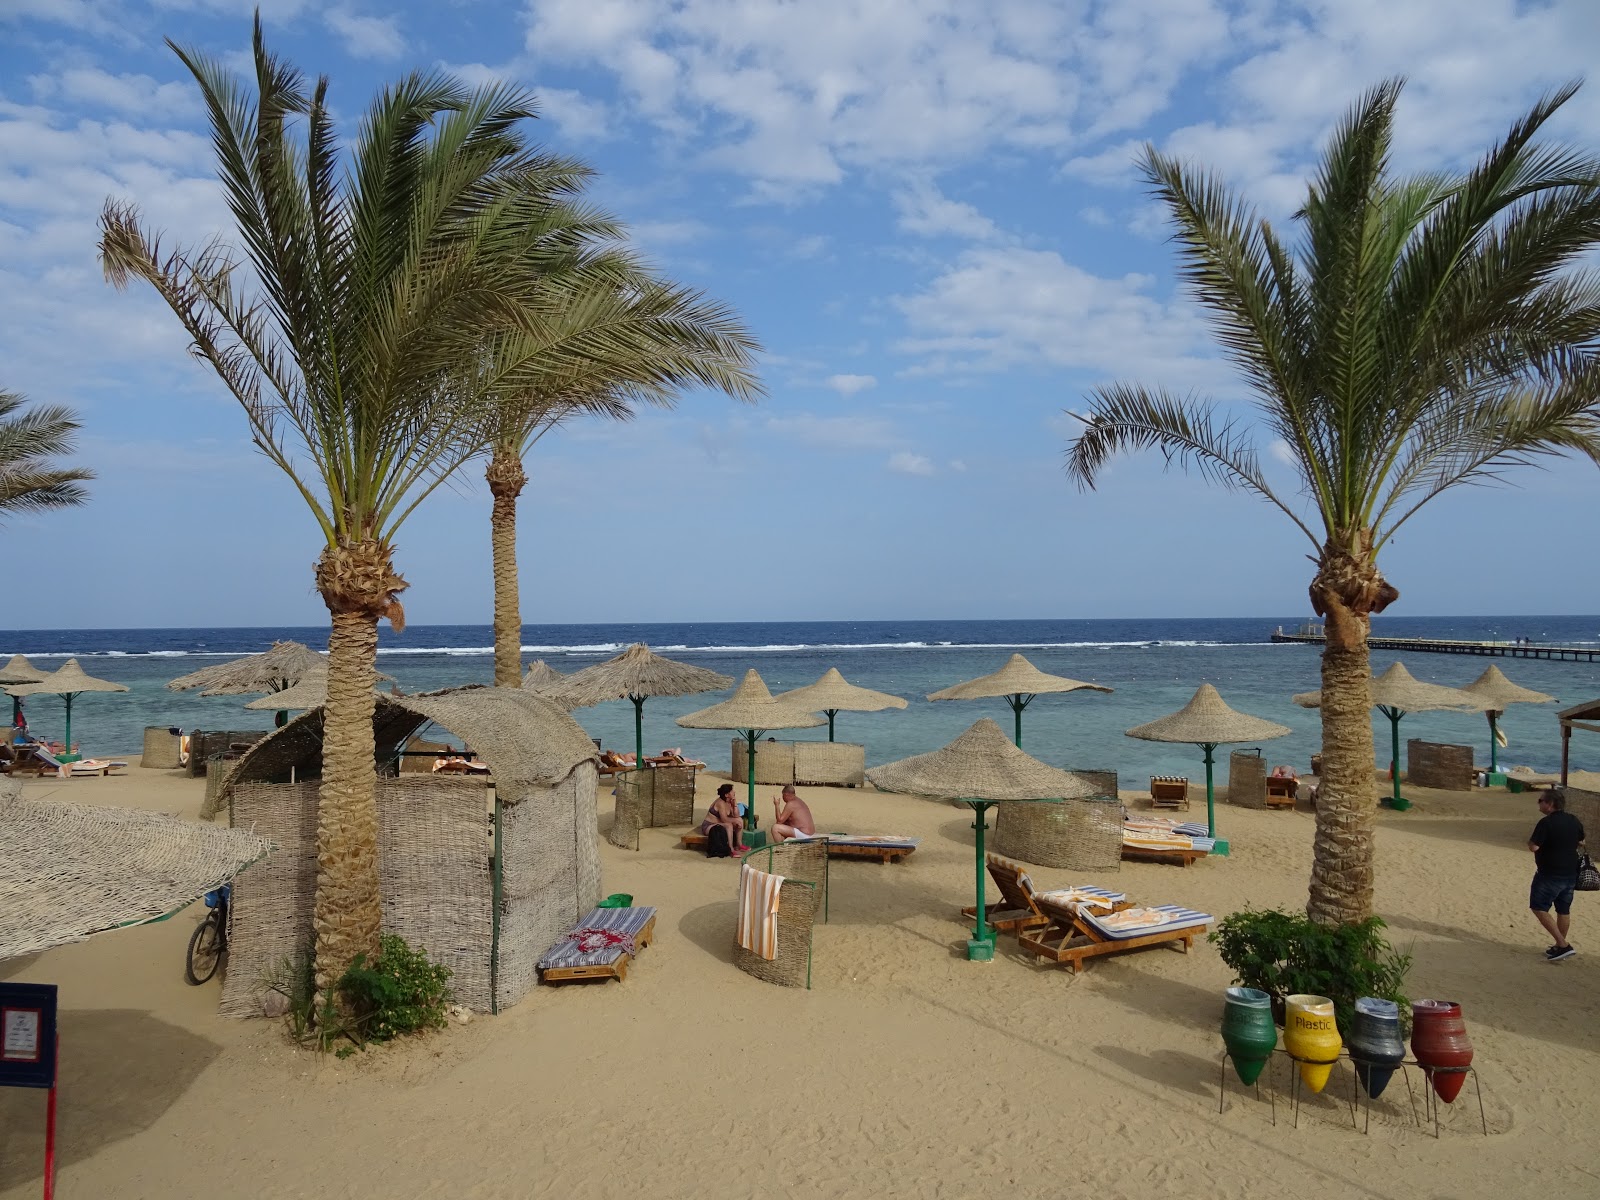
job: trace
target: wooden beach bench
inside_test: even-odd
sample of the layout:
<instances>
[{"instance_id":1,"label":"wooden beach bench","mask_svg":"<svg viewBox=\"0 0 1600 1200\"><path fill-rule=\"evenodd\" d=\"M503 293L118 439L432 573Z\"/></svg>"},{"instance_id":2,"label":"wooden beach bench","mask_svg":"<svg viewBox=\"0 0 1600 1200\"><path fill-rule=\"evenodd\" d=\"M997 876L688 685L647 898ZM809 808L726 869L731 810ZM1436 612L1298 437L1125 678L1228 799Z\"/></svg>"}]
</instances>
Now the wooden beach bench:
<instances>
[{"instance_id":1,"label":"wooden beach bench","mask_svg":"<svg viewBox=\"0 0 1600 1200\"><path fill-rule=\"evenodd\" d=\"M875 861L881 864L901 862L915 851L920 840L913 838L879 840L878 835L819 834L828 839L829 859L855 859ZM683 848L704 851L708 836L694 831L681 835L680 844Z\"/></svg>"},{"instance_id":2,"label":"wooden beach bench","mask_svg":"<svg viewBox=\"0 0 1600 1200\"><path fill-rule=\"evenodd\" d=\"M1084 970L1089 958L1162 946L1187 952L1196 937L1204 933L1214 918L1209 914L1173 905L1138 908L1125 907L1113 914L1097 915L1078 905L1053 901L1048 894L1036 894L1035 901L1048 922L1042 930L1019 932L1019 948L1060 964L1070 964L1075 974Z\"/></svg>"},{"instance_id":3,"label":"wooden beach bench","mask_svg":"<svg viewBox=\"0 0 1600 1200\"><path fill-rule=\"evenodd\" d=\"M1036 903L1037 892L1028 874L1019 864L989 853L986 857L987 869L1001 893L1002 900L985 905L987 923L1002 932L1020 932L1046 925L1049 920ZM1125 894L1085 886L1075 891L1100 897L1114 907L1127 907ZM976 920L976 906L965 906L960 911L964 918Z\"/></svg>"},{"instance_id":4,"label":"wooden beach bench","mask_svg":"<svg viewBox=\"0 0 1600 1200\"><path fill-rule=\"evenodd\" d=\"M1293 778L1275 777L1267 777L1266 782L1266 790L1265 803L1268 808L1288 808L1292 810L1295 806L1299 781Z\"/></svg>"},{"instance_id":5,"label":"wooden beach bench","mask_svg":"<svg viewBox=\"0 0 1600 1200\"><path fill-rule=\"evenodd\" d=\"M1151 808L1162 809L1180 809L1187 810L1189 806L1188 794L1189 782L1186 777L1152 777L1150 781Z\"/></svg>"},{"instance_id":6,"label":"wooden beach bench","mask_svg":"<svg viewBox=\"0 0 1600 1200\"><path fill-rule=\"evenodd\" d=\"M652 942L657 911L654 907L610 908L595 907L539 959L537 966L542 982L551 983L613 979L625 982L629 964L634 956Z\"/></svg>"}]
</instances>

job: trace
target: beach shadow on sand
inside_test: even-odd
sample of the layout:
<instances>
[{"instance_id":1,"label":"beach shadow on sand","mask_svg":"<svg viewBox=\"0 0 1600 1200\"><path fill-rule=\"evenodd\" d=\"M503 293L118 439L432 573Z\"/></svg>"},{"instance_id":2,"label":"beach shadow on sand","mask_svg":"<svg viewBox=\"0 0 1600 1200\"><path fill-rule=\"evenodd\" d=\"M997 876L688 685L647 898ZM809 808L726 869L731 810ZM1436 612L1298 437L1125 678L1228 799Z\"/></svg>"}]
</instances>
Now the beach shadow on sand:
<instances>
[{"instance_id":1,"label":"beach shadow on sand","mask_svg":"<svg viewBox=\"0 0 1600 1200\"><path fill-rule=\"evenodd\" d=\"M60 1058L57 1142L58 1168L89 1158L105 1146L144 1131L154 1124L184 1093L221 1052L221 1046L142 1011L126 1009L62 1010L59 1015ZM0 1191L42 1178L46 1095L43 1090L0 1088Z\"/></svg>"}]
</instances>

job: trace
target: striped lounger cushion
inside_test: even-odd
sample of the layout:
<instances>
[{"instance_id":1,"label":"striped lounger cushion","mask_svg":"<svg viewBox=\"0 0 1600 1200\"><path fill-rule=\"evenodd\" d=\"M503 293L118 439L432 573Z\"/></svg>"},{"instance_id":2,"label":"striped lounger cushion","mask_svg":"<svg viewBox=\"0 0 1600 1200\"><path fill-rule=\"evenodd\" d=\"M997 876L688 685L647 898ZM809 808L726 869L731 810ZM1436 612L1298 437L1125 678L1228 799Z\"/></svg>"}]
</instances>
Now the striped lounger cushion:
<instances>
[{"instance_id":1,"label":"striped lounger cushion","mask_svg":"<svg viewBox=\"0 0 1600 1200\"><path fill-rule=\"evenodd\" d=\"M657 914L655 907L634 907L630 908L593 908L579 921L571 932L562 936L538 961L537 968L609 965L625 954L633 953L633 940Z\"/></svg>"},{"instance_id":2,"label":"striped lounger cushion","mask_svg":"<svg viewBox=\"0 0 1600 1200\"><path fill-rule=\"evenodd\" d=\"M1164 905L1133 909L1102 917L1086 911L1082 915L1101 935L1114 940L1141 937L1167 930L1175 931L1201 926L1209 926L1214 919L1211 914L1174 905Z\"/></svg>"},{"instance_id":3,"label":"striped lounger cushion","mask_svg":"<svg viewBox=\"0 0 1600 1200\"><path fill-rule=\"evenodd\" d=\"M1076 905L1088 897L1105 901L1108 906L1126 901L1126 893L1093 886L1082 885L1034 893L1036 897L1052 903Z\"/></svg>"}]
</instances>

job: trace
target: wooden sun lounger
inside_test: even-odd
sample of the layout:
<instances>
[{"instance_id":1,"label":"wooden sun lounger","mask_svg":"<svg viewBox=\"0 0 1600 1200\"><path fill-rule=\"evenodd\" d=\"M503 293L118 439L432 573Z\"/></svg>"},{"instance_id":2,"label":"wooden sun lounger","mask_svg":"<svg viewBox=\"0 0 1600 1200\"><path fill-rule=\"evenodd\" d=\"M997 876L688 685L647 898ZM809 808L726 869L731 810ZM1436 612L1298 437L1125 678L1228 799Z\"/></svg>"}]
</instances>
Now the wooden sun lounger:
<instances>
[{"instance_id":1,"label":"wooden sun lounger","mask_svg":"<svg viewBox=\"0 0 1600 1200\"><path fill-rule=\"evenodd\" d=\"M895 842L879 844L857 843L840 844L830 838L828 842L828 854L830 859L853 859L875 861L881 864L901 862L915 851L917 845L907 842ZM703 851L707 842L707 835L693 831L680 836L680 845L684 848Z\"/></svg>"},{"instance_id":2,"label":"wooden sun lounger","mask_svg":"<svg viewBox=\"0 0 1600 1200\"><path fill-rule=\"evenodd\" d=\"M1176 777L1152 777L1150 782L1151 808L1162 809L1189 809L1188 795L1189 783L1188 778Z\"/></svg>"},{"instance_id":3,"label":"wooden sun lounger","mask_svg":"<svg viewBox=\"0 0 1600 1200\"><path fill-rule=\"evenodd\" d=\"M987 924L1002 932L1015 932L1044 925L1049 920L1034 903L1034 890L1028 873L1018 864L993 854L987 854L986 859L987 870L1000 892L1001 900L985 905ZM976 920L976 905L962 907L961 916L971 920Z\"/></svg>"},{"instance_id":4,"label":"wooden sun lounger","mask_svg":"<svg viewBox=\"0 0 1600 1200\"><path fill-rule=\"evenodd\" d=\"M565 938L547 951L538 964L541 980L546 983L614 979L625 982L631 957L652 943L657 912L652 906L620 909L593 909L577 923L575 929L606 929L631 936L634 947L632 954L619 945L585 953L564 948Z\"/></svg>"},{"instance_id":5,"label":"wooden sun lounger","mask_svg":"<svg viewBox=\"0 0 1600 1200\"><path fill-rule=\"evenodd\" d=\"M1187 866L1209 854L1209 850L1193 848L1174 848L1132 846L1125 842L1122 847L1121 858L1126 861L1138 861Z\"/></svg>"},{"instance_id":6,"label":"wooden sun lounger","mask_svg":"<svg viewBox=\"0 0 1600 1200\"><path fill-rule=\"evenodd\" d=\"M1160 946L1187 952L1195 938L1205 932L1212 919L1210 915L1176 906L1154 906L1173 915L1173 922L1150 930L1119 935L1100 926L1093 917L1081 914L1071 906L1057 903L1037 895L1035 901L1048 922L1042 930L1019 932L1019 945L1021 949L1058 963L1070 964L1075 974L1081 972L1090 958Z\"/></svg>"},{"instance_id":7,"label":"wooden sun lounger","mask_svg":"<svg viewBox=\"0 0 1600 1200\"><path fill-rule=\"evenodd\" d=\"M120 774L122 769L128 766L127 761L114 761L93 759L67 764L73 777L104 777L113 774Z\"/></svg>"},{"instance_id":8,"label":"wooden sun lounger","mask_svg":"<svg viewBox=\"0 0 1600 1200\"><path fill-rule=\"evenodd\" d=\"M1265 802L1268 808L1294 808L1296 801L1298 782L1295 778L1270 777L1266 779L1266 791Z\"/></svg>"}]
</instances>

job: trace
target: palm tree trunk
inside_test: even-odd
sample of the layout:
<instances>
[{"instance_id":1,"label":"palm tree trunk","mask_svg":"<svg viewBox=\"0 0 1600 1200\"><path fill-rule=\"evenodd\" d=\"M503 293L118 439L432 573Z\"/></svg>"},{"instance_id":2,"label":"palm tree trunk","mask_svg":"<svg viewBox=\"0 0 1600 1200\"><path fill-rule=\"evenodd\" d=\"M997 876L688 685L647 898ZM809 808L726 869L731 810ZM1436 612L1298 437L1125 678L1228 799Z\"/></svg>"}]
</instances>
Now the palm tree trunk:
<instances>
[{"instance_id":1,"label":"palm tree trunk","mask_svg":"<svg viewBox=\"0 0 1600 1200\"><path fill-rule=\"evenodd\" d=\"M358 954L378 955L381 918L377 849L377 783L373 726L378 619L386 616L403 628L403 615L394 597L406 585L393 571L388 547L372 541L325 549L317 567L317 584L330 612L329 660L323 741L323 775L318 809L316 898L314 908L316 1012L331 995L348 966Z\"/></svg>"},{"instance_id":2,"label":"palm tree trunk","mask_svg":"<svg viewBox=\"0 0 1600 1200\"><path fill-rule=\"evenodd\" d=\"M1324 618L1326 638L1321 671L1322 764L1307 914L1323 924L1349 924L1366 919L1372 912L1374 837L1377 798L1374 781L1374 746L1371 721L1369 634L1371 614L1386 607L1399 593L1378 574L1368 537L1357 537L1358 554L1325 546L1320 569L1311 589L1312 607Z\"/></svg>"},{"instance_id":3,"label":"palm tree trunk","mask_svg":"<svg viewBox=\"0 0 1600 1200\"><path fill-rule=\"evenodd\" d=\"M513 452L498 447L485 471L492 497L491 528L494 586L494 682L497 687L519 687L522 679L520 594L516 553L516 520L517 500L527 480L519 457Z\"/></svg>"}]
</instances>

